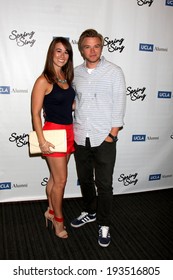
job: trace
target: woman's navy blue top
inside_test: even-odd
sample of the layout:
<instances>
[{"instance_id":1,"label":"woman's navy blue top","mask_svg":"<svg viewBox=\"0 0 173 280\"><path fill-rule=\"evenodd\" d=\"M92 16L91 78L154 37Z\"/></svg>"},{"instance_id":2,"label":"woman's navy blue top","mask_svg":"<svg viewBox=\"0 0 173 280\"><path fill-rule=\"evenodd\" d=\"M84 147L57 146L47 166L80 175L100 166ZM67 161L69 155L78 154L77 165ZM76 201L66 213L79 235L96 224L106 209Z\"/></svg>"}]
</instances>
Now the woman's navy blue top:
<instances>
[{"instance_id":1,"label":"woman's navy blue top","mask_svg":"<svg viewBox=\"0 0 173 280\"><path fill-rule=\"evenodd\" d=\"M72 124L73 120L72 115L72 106L75 96L75 92L74 90L70 85L68 89L63 89L55 83L52 90L49 94L45 95L43 103L44 110L45 116L45 121L51 122L59 124Z\"/></svg>"}]
</instances>

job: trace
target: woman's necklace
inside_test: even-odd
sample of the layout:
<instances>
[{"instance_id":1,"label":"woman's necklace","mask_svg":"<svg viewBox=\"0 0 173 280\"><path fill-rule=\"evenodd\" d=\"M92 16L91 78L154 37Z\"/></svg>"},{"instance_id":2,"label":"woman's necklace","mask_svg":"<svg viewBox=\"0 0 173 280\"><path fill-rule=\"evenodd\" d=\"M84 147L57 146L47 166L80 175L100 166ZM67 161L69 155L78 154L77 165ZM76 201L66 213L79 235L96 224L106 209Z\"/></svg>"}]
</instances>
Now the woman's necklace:
<instances>
[{"instance_id":1,"label":"woman's necklace","mask_svg":"<svg viewBox=\"0 0 173 280\"><path fill-rule=\"evenodd\" d=\"M68 82L67 81L66 79L62 80L57 77L56 76L56 80L60 83L64 84Z\"/></svg>"}]
</instances>

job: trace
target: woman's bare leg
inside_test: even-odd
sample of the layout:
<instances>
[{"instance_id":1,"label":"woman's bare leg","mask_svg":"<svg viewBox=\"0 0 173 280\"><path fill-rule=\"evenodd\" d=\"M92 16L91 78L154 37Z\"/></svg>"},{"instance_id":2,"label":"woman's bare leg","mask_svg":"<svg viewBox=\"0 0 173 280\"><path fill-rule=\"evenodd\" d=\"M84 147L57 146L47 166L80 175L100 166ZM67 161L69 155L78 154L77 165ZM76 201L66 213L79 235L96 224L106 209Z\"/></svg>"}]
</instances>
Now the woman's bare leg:
<instances>
[{"instance_id":1,"label":"woman's bare leg","mask_svg":"<svg viewBox=\"0 0 173 280\"><path fill-rule=\"evenodd\" d=\"M50 169L51 174L50 177L52 181L52 188L50 183L50 190L48 186L48 188L50 191L49 195L50 197L50 204L52 207L54 211L55 216L59 218L63 218L63 211L62 207L63 201L64 192L67 179L67 157L57 157L59 158L51 157L47 157L47 159ZM58 223L58 231L60 232L64 230L64 222Z\"/></svg>"}]
</instances>

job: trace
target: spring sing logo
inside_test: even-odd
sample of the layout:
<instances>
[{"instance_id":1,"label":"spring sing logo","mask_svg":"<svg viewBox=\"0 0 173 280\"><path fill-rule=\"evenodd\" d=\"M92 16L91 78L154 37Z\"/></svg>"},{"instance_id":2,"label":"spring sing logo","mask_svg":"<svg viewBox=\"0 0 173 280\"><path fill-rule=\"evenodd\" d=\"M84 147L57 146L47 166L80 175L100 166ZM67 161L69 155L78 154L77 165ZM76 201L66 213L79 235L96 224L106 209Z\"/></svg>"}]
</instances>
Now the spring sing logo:
<instances>
[{"instance_id":1,"label":"spring sing logo","mask_svg":"<svg viewBox=\"0 0 173 280\"><path fill-rule=\"evenodd\" d=\"M13 30L9 36L9 39L15 41L16 41L17 46L22 47L28 45L31 47L35 44L36 40L35 41L34 36L35 32L33 31L29 32L25 32L21 33L16 30Z\"/></svg>"},{"instance_id":2,"label":"spring sing logo","mask_svg":"<svg viewBox=\"0 0 173 280\"><path fill-rule=\"evenodd\" d=\"M137 184L138 180L137 175L138 177L138 173L133 173L135 174L124 175L126 174L121 174L119 178L118 177L118 181L123 183L125 185L123 186L128 186L132 184L135 185Z\"/></svg>"},{"instance_id":3,"label":"spring sing logo","mask_svg":"<svg viewBox=\"0 0 173 280\"><path fill-rule=\"evenodd\" d=\"M133 101L139 100L139 98L142 102L145 98L146 96L146 94L144 93L146 89L146 87L133 89L133 88L129 86L128 88L127 86L127 91L126 95L131 97L129 98Z\"/></svg>"},{"instance_id":4,"label":"spring sing logo","mask_svg":"<svg viewBox=\"0 0 173 280\"><path fill-rule=\"evenodd\" d=\"M112 53L112 52L119 51L120 53L124 50L125 46L123 44L124 40L123 38L119 39L114 39L112 40L108 38L110 37L105 37L104 40L104 46L107 46L108 50L108 51Z\"/></svg>"},{"instance_id":5,"label":"spring sing logo","mask_svg":"<svg viewBox=\"0 0 173 280\"><path fill-rule=\"evenodd\" d=\"M147 5L147 3L149 8L152 4L153 4L154 0L137 0L137 4L140 6Z\"/></svg>"},{"instance_id":6,"label":"spring sing logo","mask_svg":"<svg viewBox=\"0 0 173 280\"><path fill-rule=\"evenodd\" d=\"M16 135L18 134L14 132L14 134L13 132L9 138L9 141L12 142L13 142L17 145L16 146L20 148L20 147L24 147L23 146L28 144L29 140L29 135L24 133L21 135Z\"/></svg>"}]
</instances>

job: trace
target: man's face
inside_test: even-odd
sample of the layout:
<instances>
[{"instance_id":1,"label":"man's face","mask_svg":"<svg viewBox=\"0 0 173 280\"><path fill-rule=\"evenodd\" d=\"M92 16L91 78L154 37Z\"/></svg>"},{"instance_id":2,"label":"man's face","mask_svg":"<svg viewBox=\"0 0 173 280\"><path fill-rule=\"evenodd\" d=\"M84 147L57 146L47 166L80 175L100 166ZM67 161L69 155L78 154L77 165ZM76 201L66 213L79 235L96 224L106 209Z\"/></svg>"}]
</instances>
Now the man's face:
<instances>
[{"instance_id":1,"label":"man's face","mask_svg":"<svg viewBox=\"0 0 173 280\"><path fill-rule=\"evenodd\" d=\"M95 37L87 37L83 40L82 45L82 49L81 54L82 52L83 57L86 61L86 63L90 65L90 68L94 68L97 64L99 62L102 50L101 40L99 38Z\"/></svg>"}]
</instances>

